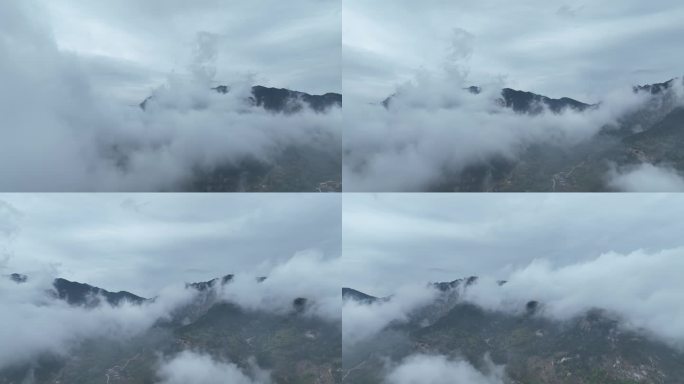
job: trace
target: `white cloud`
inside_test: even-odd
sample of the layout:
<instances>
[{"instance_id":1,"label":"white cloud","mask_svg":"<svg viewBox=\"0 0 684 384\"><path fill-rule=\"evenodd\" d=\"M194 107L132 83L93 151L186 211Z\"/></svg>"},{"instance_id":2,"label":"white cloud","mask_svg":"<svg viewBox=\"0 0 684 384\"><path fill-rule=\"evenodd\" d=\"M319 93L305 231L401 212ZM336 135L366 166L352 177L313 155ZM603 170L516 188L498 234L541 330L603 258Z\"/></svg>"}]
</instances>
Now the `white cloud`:
<instances>
[{"instance_id":1,"label":"white cloud","mask_svg":"<svg viewBox=\"0 0 684 384\"><path fill-rule=\"evenodd\" d=\"M567 147L592 139L604 126L617 124L618 118L644 104L648 98L642 94L634 94L630 87L621 88L609 94L599 107L581 112L569 109L557 114L549 111L536 115L514 113L512 109L499 107L496 100L501 97L502 81L495 80L483 85L482 92L476 95L465 90L470 84L467 77L467 67L461 63L447 62L440 71L421 70L413 80L399 86L387 109L380 104L357 100L348 100L345 106L344 164L343 173L346 189L352 191L422 191L440 182L448 174L457 173L466 167L498 156L513 160L531 144L555 145ZM462 45L463 38L458 37L457 44Z\"/></svg>"},{"instance_id":2,"label":"white cloud","mask_svg":"<svg viewBox=\"0 0 684 384\"><path fill-rule=\"evenodd\" d=\"M46 266L54 266L62 278L86 283L113 291L125 290L142 296L153 297L165 286L187 282L205 281L228 274L243 272L266 276L275 265L283 263L298 252L309 249L319 250L328 258L338 257L340 253L341 198L332 194L147 194L27 194L0 194L0 249L4 254L0 254L0 274L21 273L30 275ZM2 235L5 228L10 235Z\"/></svg>"},{"instance_id":3,"label":"white cloud","mask_svg":"<svg viewBox=\"0 0 684 384\"><path fill-rule=\"evenodd\" d=\"M431 303L437 295L437 291L423 283L422 285L407 285L400 288L389 299L368 303L358 302L352 299L344 300L342 305L343 343L344 347L350 347L359 342L371 337L391 323L396 322L404 322L409 320L409 315L416 310Z\"/></svg>"},{"instance_id":4,"label":"white cloud","mask_svg":"<svg viewBox=\"0 0 684 384\"><path fill-rule=\"evenodd\" d=\"M466 361L458 360L450 360L446 356L438 355L432 355L416 354L406 358L397 366L392 369L385 378L386 384L504 384L504 372L503 367L496 367L490 361L486 359L491 372L487 374L480 372Z\"/></svg>"},{"instance_id":5,"label":"white cloud","mask_svg":"<svg viewBox=\"0 0 684 384\"><path fill-rule=\"evenodd\" d=\"M389 296L408 282L416 283L446 281L469 276L488 276L496 280L507 280L514 271L525 269L534 259L546 259L557 268L595 260L599 254L613 251L625 255L640 249L652 253L684 246L680 233L684 233L684 195L676 193L636 194L632 193L606 194L587 193L571 194L346 194L343 201L344 269L354 272L345 274L344 285L377 296Z\"/></svg>"},{"instance_id":6,"label":"white cloud","mask_svg":"<svg viewBox=\"0 0 684 384\"><path fill-rule=\"evenodd\" d=\"M608 182L609 186L623 192L680 192L684 191L684 177L675 169L668 167L658 166L647 163L642 163L635 167L620 170L615 168L611 169Z\"/></svg>"},{"instance_id":7,"label":"white cloud","mask_svg":"<svg viewBox=\"0 0 684 384\"><path fill-rule=\"evenodd\" d=\"M247 373L233 363L218 361L208 355L189 351L184 351L167 360L163 361L161 366L158 371L158 375L161 380L157 384L185 384L189 383L198 384L268 384L272 382L270 378L270 373L261 369L252 361Z\"/></svg>"},{"instance_id":8,"label":"white cloud","mask_svg":"<svg viewBox=\"0 0 684 384\"><path fill-rule=\"evenodd\" d=\"M70 347L87 338L109 338L115 340L124 340L145 331L157 321L168 317L173 309L191 301L195 293L180 286L173 286L163 290L154 302L149 302L138 305L125 302L117 306L103 304L93 308L70 306L65 301L52 299L46 292L52 288L53 275L49 273L31 276L26 283L17 284L5 276L0 278L0 305L3 309L0 330L0 368L13 364L25 362L42 353L67 354Z\"/></svg>"},{"instance_id":9,"label":"white cloud","mask_svg":"<svg viewBox=\"0 0 684 384\"><path fill-rule=\"evenodd\" d=\"M465 29L474 36L474 48L470 73L474 82L482 83L494 76L507 77L516 89L524 89L555 97L565 96L580 99L589 99L605 93L619 84L626 85L660 82L681 74L682 53L671 48L684 36L681 20L684 10L680 1L662 0L655 3L645 3L639 0L612 0L601 2L570 2L563 0L533 0L514 2L498 0L464 1L434 0L427 5L408 0L397 0L391 9L371 0L343 2L344 74L345 95L352 98L356 96L382 98L393 90L394 86L409 77L415 68L423 67L432 69L440 65L442 48L449 39L454 27ZM366 52L364 56L349 56L349 52ZM369 69L376 73L369 77Z\"/></svg>"},{"instance_id":10,"label":"white cloud","mask_svg":"<svg viewBox=\"0 0 684 384\"><path fill-rule=\"evenodd\" d=\"M635 251L627 254L605 253L594 259L558 267L546 260L539 260L511 273L505 285L499 286L494 278L483 277L465 292L465 299L489 309L519 313L525 310L525 303L534 299L542 304L542 314L555 319L567 319L581 315L588 310L595 308L602 309L621 318L624 326L634 330L641 330L673 345L684 346L684 308L681 304L681 298L684 294L684 280L680 279L684 265L684 248L676 248L657 252Z\"/></svg>"},{"instance_id":11,"label":"white cloud","mask_svg":"<svg viewBox=\"0 0 684 384\"><path fill-rule=\"evenodd\" d=\"M341 314L341 298L340 294L341 280L338 274L340 263L340 258L325 258L320 252L312 251L302 251L284 262L273 263L265 268L269 271L262 275L256 274L252 271L240 271L231 282L221 288L220 297L224 300L237 304L245 308L280 313L288 313L293 311L293 301L298 298L306 299L306 313L335 321L339 321ZM264 281L258 283L257 277L267 277Z\"/></svg>"},{"instance_id":12,"label":"white cloud","mask_svg":"<svg viewBox=\"0 0 684 384\"><path fill-rule=\"evenodd\" d=\"M214 40L206 38L207 34L199 34L198 48L188 64L195 76L177 73L167 76L166 85L155 91L155 98L146 111L113 99L92 80L89 61L75 53L62 51L49 31L50 27L29 16L41 14L39 7L5 2L0 7L4 22L0 29L0 81L0 111L4 135L0 148L0 189L8 191L96 191L150 191L176 189L200 168L206 169L225 164L234 164L248 157L269 163L287 147L315 146L334 155L339 152L341 137L341 113L339 107L321 115L308 111L290 115L274 114L245 103L247 76L233 76L229 82L235 90L224 96L210 90L217 61Z\"/></svg>"}]
</instances>

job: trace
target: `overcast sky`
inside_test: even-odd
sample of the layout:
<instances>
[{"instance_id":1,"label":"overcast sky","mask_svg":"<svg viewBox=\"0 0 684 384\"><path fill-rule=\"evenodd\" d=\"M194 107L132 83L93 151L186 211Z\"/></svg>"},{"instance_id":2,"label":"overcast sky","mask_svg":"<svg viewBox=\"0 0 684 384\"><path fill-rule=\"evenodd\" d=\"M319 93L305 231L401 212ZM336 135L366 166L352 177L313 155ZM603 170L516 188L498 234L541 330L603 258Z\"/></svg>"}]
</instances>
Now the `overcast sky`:
<instances>
[{"instance_id":1,"label":"overcast sky","mask_svg":"<svg viewBox=\"0 0 684 384\"><path fill-rule=\"evenodd\" d=\"M81 56L96 85L127 101L137 101L153 88L160 85L169 73L184 74L195 56L199 34L206 36L215 48L211 60L216 70L215 83L229 83L239 76L254 74L258 83L268 86L283 87L314 93L340 92L340 55L341 25L340 2L333 0L297 0L284 2L276 0L242 1L218 0L150 0L146 1L126 0L99 2L80 0L51 1L47 0L28 0L26 6L36 5L31 12L35 24L46 23L52 31L59 48Z\"/></svg>"},{"instance_id":2,"label":"overcast sky","mask_svg":"<svg viewBox=\"0 0 684 384\"><path fill-rule=\"evenodd\" d=\"M641 249L652 252L684 246L684 221L684 196L673 194L518 194L345 194L343 204L343 245L345 285L377 295L387 295L400 286L431 281L448 281L472 275L506 278L514 270L526 267L535 259L547 259L555 268L595 259L601 254L613 251L623 254Z\"/></svg>"},{"instance_id":3,"label":"overcast sky","mask_svg":"<svg viewBox=\"0 0 684 384\"><path fill-rule=\"evenodd\" d=\"M3 194L0 200L0 274L42 272L55 267L58 276L99 286L112 291L125 290L148 297L156 295L161 288L173 284L207 280L227 274L244 272L265 275L277 264L289 260L298 252L313 250L322 252L325 258L331 259L340 256L341 197L333 194L44 194Z\"/></svg>"},{"instance_id":4,"label":"overcast sky","mask_svg":"<svg viewBox=\"0 0 684 384\"><path fill-rule=\"evenodd\" d=\"M660 82L681 75L684 55L677 45L684 37L684 3L677 0L660 0L656 1L626 0L586 1L540 0L517 1L495 0L468 1L434 0L423 2L395 0L389 8L385 3L372 0L344 1L343 10L343 82L345 95L380 100L391 94L397 84L410 79L418 68L439 69L450 54L456 53L461 65L469 70L472 85L489 83L502 76L507 86L532 91L554 97L568 96L595 103L607 91L626 85ZM458 39L454 39L454 30L458 30Z\"/></svg>"}]
</instances>

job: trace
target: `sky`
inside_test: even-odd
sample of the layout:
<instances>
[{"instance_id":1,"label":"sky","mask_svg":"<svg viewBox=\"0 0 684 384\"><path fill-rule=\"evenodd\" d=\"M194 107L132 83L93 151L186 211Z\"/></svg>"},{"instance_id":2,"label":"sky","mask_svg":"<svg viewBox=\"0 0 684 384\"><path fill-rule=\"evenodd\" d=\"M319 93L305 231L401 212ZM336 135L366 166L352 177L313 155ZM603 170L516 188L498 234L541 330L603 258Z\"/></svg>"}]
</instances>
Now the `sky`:
<instances>
[{"instance_id":1,"label":"sky","mask_svg":"<svg viewBox=\"0 0 684 384\"><path fill-rule=\"evenodd\" d=\"M216 62L214 81L218 83L230 83L237 77L253 74L260 85L288 88L313 93L340 92L340 43L341 37L340 2L332 0L300 0L285 2L274 0L263 0L256 2L221 0L203 0L193 1L171 0L96 2L84 0L70 0L57 2L46 0L31 0L26 3L34 17L47 25L61 51L74 53L83 59L95 85L108 90L112 96L136 104L141 101L171 73L182 74L188 71L198 46L198 36L203 36L204 42L216 46L211 58Z\"/></svg>"},{"instance_id":2,"label":"sky","mask_svg":"<svg viewBox=\"0 0 684 384\"><path fill-rule=\"evenodd\" d=\"M558 281L568 280L568 286L572 286L567 271L575 271L584 276L592 264L601 270L612 264L615 271L633 274L635 269L646 271L657 265L672 265L679 252L671 251L683 246L684 223L680 219L684 213L684 197L677 194L516 194L345 194L343 204L343 256L345 285L378 296L394 294L403 286L439 281L448 281L473 275L495 279L508 279L516 276L529 277L533 271L546 270L546 276L560 275ZM668 285L668 272L659 271L662 277L657 280ZM600 257L611 252L627 256L620 258ZM667 251L660 264L657 257L648 256ZM650 281L653 275L645 271L641 280ZM625 275L613 277L621 280ZM548 286L544 281L539 287Z\"/></svg>"},{"instance_id":3,"label":"sky","mask_svg":"<svg viewBox=\"0 0 684 384\"><path fill-rule=\"evenodd\" d=\"M389 8L384 3L371 0L352 0L343 3L343 85L345 96L378 102L393 93L397 85L411 79L419 69L434 70L443 68L445 63L456 64L467 73L470 84L479 85L502 81L509 87L531 91L553 97L572 97L588 103L600 101L602 96L619 87L664 81L682 74L682 53L676 46L684 37L684 3L676 0L643 1L639 0L576 1L550 0L534 0L514 2L501 0L464 1L438 0L423 2L396 0Z\"/></svg>"},{"instance_id":4,"label":"sky","mask_svg":"<svg viewBox=\"0 0 684 384\"><path fill-rule=\"evenodd\" d=\"M155 296L163 288L171 285L208 280L232 273L263 277L271 272L288 275L288 268L299 268L304 275L308 264L323 265L340 256L341 197L331 194L0 194L0 273L53 274L67 279L91 284L112 291L125 290L146 297ZM319 255L312 260L301 256L313 252Z\"/></svg>"}]
</instances>

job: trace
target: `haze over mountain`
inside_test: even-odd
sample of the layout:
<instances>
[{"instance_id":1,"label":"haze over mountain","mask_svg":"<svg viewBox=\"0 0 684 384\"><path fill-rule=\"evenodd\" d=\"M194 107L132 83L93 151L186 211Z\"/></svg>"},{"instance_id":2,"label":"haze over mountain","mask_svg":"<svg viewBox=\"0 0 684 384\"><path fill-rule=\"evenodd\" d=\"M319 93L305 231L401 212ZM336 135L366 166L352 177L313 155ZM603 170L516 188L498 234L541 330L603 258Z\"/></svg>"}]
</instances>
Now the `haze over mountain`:
<instances>
[{"instance_id":1,"label":"haze over mountain","mask_svg":"<svg viewBox=\"0 0 684 384\"><path fill-rule=\"evenodd\" d=\"M349 191L369 192L472 191L681 191L684 184L679 156L668 148L682 144L673 127L665 135L656 125L680 126L676 113L682 105L681 52L670 48L684 37L684 29L679 21L684 14L684 6L670 0L649 4L633 0L571 5L560 0L516 2L488 0L470 4L440 1L424 7L407 0L398 0L390 10L372 1L362 0L343 4L345 19L343 49L344 55L345 123L343 176ZM652 138L627 137L642 131L652 131ZM677 81L659 83L675 77Z\"/></svg>"},{"instance_id":2,"label":"haze over mountain","mask_svg":"<svg viewBox=\"0 0 684 384\"><path fill-rule=\"evenodd\" d=\"M382 102L382 111L376 106L351 106L353 113L360 112L359 127L353 128L347 143L346 172L354 190L501 191L678 191L684 183L684 166L677 152L673 150L681 141L678 128L684 125L680 115L684 107L684 88L680 77L661 83L630 87L591 104L564 97L555 99L534 93L506 88L498 92L492 87L461 86L463 79L427 75L401 87L391 96ZM454 82L455 88L445 86L439 81Z\"/></svg>"},{"instance_id":3,"label":"haze over mountain","mask_svg":"<svg viewBox=\"0 0 684 384\"><path fill-rule=\"evenodd\" d=\"M647 330L631 328L629 320L614 312L600 308L592 308L567 318L549 317L545 303L531 299L505 311L483 307L468 299L468 290L479 285L476 277L432 284L424 288L432 291L431 298L409 308L401 315L389 319L382 328L362 339L349 340L345 332L343 360L344 383L408 383L417 381L433 383L461 382L480 383L678 383L684 371L683 350L654 337ZM350 289L344 289L344 324L364 326L355 319L363 310L380 316L395 299L405 301L407 297L399 295L381 299ZM507 282L498 282L502 290Z\"/></svg>"},{"instance_id":4,"label":"haze over mountain","mask_svg":"<svg viewBox=\"0 0 684 384\"><path fill-rule=\"evenodd\" d=\"M286 7L275 1L266 1L251 5L204 1L186 5L156 1L141 7L135 3L96 5L78 0L58 4L37 0L0 5L3 17L0 30L0 55L2 62L0 100L4 135L0 145L0 191L295 191L302 192L335 191L341 189L341 97L339 93L339 24L327 22L335 16L335 3L301 0ZM152 94L155 103L144 110L136 107ZM257 19L263 21L258 31L252 28ZM280 18L270 16L278 8ZM271 113L278 109L289 113Z\"/></svg>"},{"instance_id":5,"label":"haze over mountain","mask_svg":"<svg viewBox=\"0 0 684 384\"><path fill-rule=\"evenodd\" d=\"M684 250L681 239L682 196L678 194L447 194L349 194L344 201L344 270L357 271L343 275L343 382L407 384L416 382L442 384L458 382L484 384L537 383L680 383L684 367L684 321L681 302L684 286L680 273L684 265Z\"/></svg>"},{"instance_id":6,"label":"haze over mountain","mask_svg":"<svg viewBox=\"0 0 684 384\"><path fill-rule=\"evenodd\" d=\"M35 316L44 316L43 321L59 320L52 315L69 313L73 324L65 324L59 333L68 332L63 344L51 346L44 341L42 346L22 346L20 350L32 351L9 358L5 353L0 353L0 383L32 382L37 383L69 382L90 383L104 382L115 383L174 383L181 382L212 383L226 380L237 383L339 383L341 326L338 319L317 310L319 293L306 297L290 297L287 306L249 307L231 298L235 295L254 296L245 289L244 283L233 286L234 274L205 282L189 283L180 289L168 290L151 299L145 299L128 292L112 292L93 286L58 278L53 280L50 290L33 290L35 302L15 302L13 306L3 299L4 308L21 312L32 306L34 313L25 326L39 319ZM13 274L3 279L14 284L14 288L3 283L4 295L24 295L37 286L30 275ZM251 290L259 291L259 285L270 284L267 277L250 280ZM5 347L14 340L4 338ZM137 316L146 321L131 321ZM7 325L6 313L2 320Z\"/></svg>"}]
</instances>

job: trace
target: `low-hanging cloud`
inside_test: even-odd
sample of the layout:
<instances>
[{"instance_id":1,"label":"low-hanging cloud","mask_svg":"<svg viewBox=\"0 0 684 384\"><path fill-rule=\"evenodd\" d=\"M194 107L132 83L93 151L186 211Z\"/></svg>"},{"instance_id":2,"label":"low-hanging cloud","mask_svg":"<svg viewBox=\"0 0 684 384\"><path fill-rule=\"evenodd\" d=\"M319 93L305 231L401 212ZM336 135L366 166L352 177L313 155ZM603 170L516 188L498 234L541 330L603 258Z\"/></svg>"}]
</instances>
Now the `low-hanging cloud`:
<instances>
[{"instance_id":1,"label":"low-hanging cloud","mask_svg":"<svg viewBox=\"0 0 684 384\"><path fill-rule=\"evenodd\" d=\"M190 302L195 293L180 286L173 286L163 290L155 300L140 305L124 302L115 307L105 303L93 308L69 305L64 301L55 299L46 292L52 288L54 276L49 273L32 275L26 282L18 284L5 276L0 277L0 305L3 309L1 318L0 337L0 368L15 364L20 364L45 353L61 355L68 354L69 348L83 340L91 338L108 338L114 340L122 340L137 335L153 326L158 320L167 319L175 308Z\"/></svg>"},{"instance_id":2,"label":"low-hanging cloud","mask_svg":"<svg viewBox=\"0 0 684 384\"><path fill-rule=\"evenodd\" d=\"M648 163L641 163L639 165L625 169L612 168L608 176L608 184L610 187L623 192L680 192L684 191L684 177L674 168L663 166L659 166Z\"/></svg>"},{"instance_id":3,"label":"low-hanging cloud","mask_svg":"<svg viewBox=\"0 0 684 384\"><path fill-rule=\"evenodd\" d=\"M470 86L467 59L471 50L467 32L461 31L454 36L455 42L441 70L420 69L412 80L398 86L388 105L384 106L379 100L370 103L362 98L348 99L345 107L344 164L343 173L347 190L360 191L417 191L429 189L449 175L456 175L465 168L496 158L515 160L529 145L540 144L567 148L591 140L602 130L618 126L622 117L645 106L652 96L646 92L635 93L628 83L604 96L597 106L580 111L571 108L555 113L545 108L538 114L517 113L511 108L503 108L497 103L505 86L503 78L494 78L481 85L481 92L474 94L466 90Z\"/></svg>"},{"instance_id":4,"label":"low-hanging cloud","mask_svg":"<svg viewBox=\"0 0 684 384\"><path fill-rule=\"evenodd\" d=\"M293 303L295 299L302 298L307 300L304 310L307 314L334 321L339 321L341 314L340 280L336 273L340 267L340 258L325 258L323 254L317 251L310 250L297 253L286 261L265 267L269 271L263 275L259 275L251 271L243 271L236 274L231 282L220 288L220 298L224 300L252 310L260 310L284 314L294 311ZM267 277L262 282L260 277Z\"/></svg>"},{"instance_id":5,"label":"low-hanging cloud","mask_svg":"<svg viewBox=\"0 0 684 384\"><path fill-rule=\"evenodd\" d=\"M591 139L606 125L616 125L619 117L645 102L646 97L626 88L615 92L598 107L581 112L570 109L555 114L547 110L538 115L521 114L496 104L504 84L498 83L483 86L480 94L472 94L464 90L468 85L466 78L446 70L442 75L422 71L414 81L401 86L387 108L379 104L348 102L345 111L345 163L343 173L349 190L396 190L413 191L422 190L439 181L447 173L455 173L467 167L497 156L513 159L527 146L538 143L562 146L570 146Z\"/></svg>"},{"instance_id":6,"label":"low-hanging cloud","mask_svg":"<svg viewBox=\"0 0 684 384\"><path fill-rule=\"evenodd\" d=\"M209 355L191 351L184 351L168 359L164 360L158 370L158 376L161 380L157 384L184 384L188 383L203 384L272 384L270 373L258 367L254 361L250 359L250 365L249 369L245 371L233 363L220 361L216 360Z\"/></svg>"},{"instance_id":7,"label":"low-hanging cloud","mask_svg":"<svg viewBox=\"0 0 684 384\"><path fill-rule=\"evenodd\" d=\"M345 299L342 307L343 337L343 346L348 347L371 337L393 322L404 322L409 320L409 315L418 309L431 303L437 297L437 290L427 285L407 285L398 289L394 295L389 298L370 303L359 302L352 299Z\"/></svg>"},{"instance_id":8,"label":"low-hanging cloud","mask_svg":"<svg viewBox=\"0 0 684 384\"><path fill-rule=\"evenodd\" d=\"M199 34L195 59L189 66L189 74L170 74L165 85L155 91L145 111L134 105L121 105L113 102L91 84L87 63L78 54L61 51L47 26L28 16L37 6L31 1L20 3L3 3L0 7L4 22L0 23L0 79L0 112L3 117L3 138L0 145L0 189L16 191L126 190L141 191L171 190L188 181L198 169L210 170L217 166L234 165L247 158L271 164L283 150L293 147L314 146L334 155L339 152L341 140L341 108L334 107L326 113L316 113L307 109L295 114L275 114L247 102L249 78L234 80L228 95L214 92L212 64L216 57L211 34Z\"/></svg>"},{"instance_id":9,"label":"low-hanging cloud","mask_svg":"<svg viewBox=\"0 0 684 384\"><path fill-rule=\"evenodd\" d=\"M684 249L676 248L654 252L640 250L625 254L612 252L603 254L595 259L559 267L541 259L510 274L505 285L500 286L495 279L484 277L465 291L464 298L487 309L519 313L525 310L525 303L532 299L542 303L542 315L561 320L579 316L591 309L598 308L620 318L624 327L642 331L675 346L684 346L684 308L681 304L681 298L684 293L684 283L680 273L684 265Z\"/></svg>"},{"instance_id":10,"label":"low-hanging cloud","mask_svg":"<svg viewBox=\"0 0 684 384\"><path fill-rule=\"evenodd\" d=\"M436 355L416 354L406 358L398 365L392 368L385 378L385 384L503 384L505 375L503 367L495 366L489 359L485 359L490 372L486 373L482 373L466 361L460 360L452 360L442 355Z\"/></svg>"}]
</instances>

